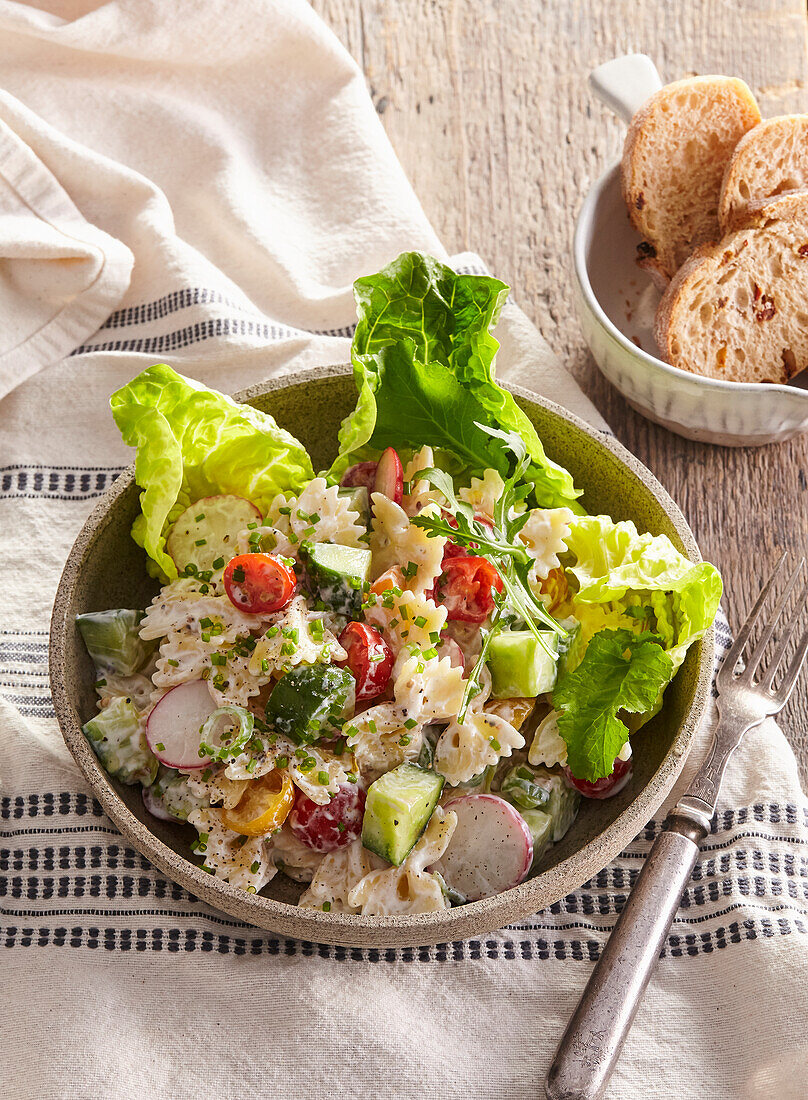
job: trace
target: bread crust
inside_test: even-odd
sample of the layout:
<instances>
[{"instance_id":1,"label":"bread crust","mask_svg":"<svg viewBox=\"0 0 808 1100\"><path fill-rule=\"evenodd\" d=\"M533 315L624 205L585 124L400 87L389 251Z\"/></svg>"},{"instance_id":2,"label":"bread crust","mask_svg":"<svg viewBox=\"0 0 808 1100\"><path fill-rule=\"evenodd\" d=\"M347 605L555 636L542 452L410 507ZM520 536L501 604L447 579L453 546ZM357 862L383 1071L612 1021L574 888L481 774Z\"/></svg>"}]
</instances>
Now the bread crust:
<instances>
[{"instance_id":1,"label":"bread crust","mask_svg":"<svg viewBox=\"0 0 808 1100\"><path fill-rule=\"evenodd\" d=\"M628 127L621 164L621 188L632 224L655 251L657 275L672 277L684 257L698 244L718 237L717 206L724 161L740 137L760 121L759 108L748 86L738 78L719 76L701 76L686 79L667 85L654 95L637 111ZM661 210L654 194L647 194L648 186L643 180L651 153L648 148L659 134L672 135L677 126L670 120L682 118L676 103L688 99L688 109L694 114L691 131L699 133L708 109L713 110L721 99L725 100L723 114L726 133L722 142L717 131L713 131L718 149L712 158L717 159L718 177L706 196L684 193L681 199L683 231L667 235L658 225L669 211ZM666 163L652 165L663 181L670 182L671 172L677 170ZM703 121L699 131L699 115Z\"/></svg>"},{"instance_id":2,"label":"bread crust","mask_svg":"<svg viewBox=\"0 0 808 1100\"><path fill-rule=\"evenodd\" d=\"M786 191L808 186L808 113L766 119L745 134L737 144L724 173L718 207L718 220L722 233L728 233L744 224L745 211L750 201L773 197ZM785 161L772 159L778 148L787 147Z\"/></svg>"},{"instance_id":3,"label":"bread crust","mask_svg":"<svg viewBox=\"0 0 808 1100\"><path fill-rule=\"evenodd\" d=\"M663 296L655 316L654 334L662 356L677 368L730 381L784 383L808 366L808 335L790 311L779 308L784 301L787 306L789 286L793 291L793 271L799 271L801 279L808 280L808 189L798 189L775 197L750 201L736 228L717 243L699 246L677 272ZM719 330L718 312L728 307L733 310L732 325L725 324L718 339L727 338L724 348L733 344L752 349L756 342L765 344L765 353L718 369L705 362L695 362L684 345L685 326L700 324L706 336L707 322L696 322L694 308L697 280L710 278L716 309L710 318L711 332ZM756 261L756 248L774 247L778 260L779 275ZM751 285L744 308L728 300L734 285L727 280L738 271L741 294ZM781 235L791 230L794 241L779 254ZM771 334L762 326L778 316L777 332ZM786 264L798 265L789 273ZM804 276L801 271L802 262L806 265Z\"/></svg>"}]
</instances>

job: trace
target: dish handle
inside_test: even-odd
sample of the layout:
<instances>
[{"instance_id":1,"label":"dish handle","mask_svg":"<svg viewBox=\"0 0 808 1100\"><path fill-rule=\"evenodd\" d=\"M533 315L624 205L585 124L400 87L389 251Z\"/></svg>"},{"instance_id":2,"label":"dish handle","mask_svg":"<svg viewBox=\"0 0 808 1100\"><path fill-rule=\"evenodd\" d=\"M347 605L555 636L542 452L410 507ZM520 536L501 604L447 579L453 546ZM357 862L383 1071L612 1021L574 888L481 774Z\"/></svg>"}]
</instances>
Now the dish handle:
<instances>
[{"instance_id":1,"label":"dish handle","mask_svg":"<svg viewBox=\"0 0 808 1100\"><path fill-rule=\"evenodd\" d=\"M651 58L644 54L628 54L604 63L592 71L589 77L589 85L596 97L627 123L643 103L663 86L658 70Z\"/></svg>"}]
</instances>

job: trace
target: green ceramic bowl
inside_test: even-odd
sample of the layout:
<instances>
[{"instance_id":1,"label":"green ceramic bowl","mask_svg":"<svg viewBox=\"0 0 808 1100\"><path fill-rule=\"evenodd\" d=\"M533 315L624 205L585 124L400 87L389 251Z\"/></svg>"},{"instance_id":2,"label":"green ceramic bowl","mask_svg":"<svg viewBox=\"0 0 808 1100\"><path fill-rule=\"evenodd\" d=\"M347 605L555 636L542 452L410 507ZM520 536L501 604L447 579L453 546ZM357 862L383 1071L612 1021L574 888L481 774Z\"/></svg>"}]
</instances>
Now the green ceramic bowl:
<instances>
[{"instance_id":1,"label":"green ceramic bowl","mask_svg":"<svg viewBox=\"0 0 808 1100\"><path fill-rule=\"evenodd\" d=\"M300 909L293 905L302 888L279 874L260 895L250 895L199 870L189 845L196 835L192 827L155 820L143 809L139 787L125 787L107 777L80 728L95 712L94 671L74 623L77 613L121 606L144 607L157 589L146 573L143 551L130 539L130 528L140 506L132 465L117 480L87 520L68 558L56 597L51 630L51 682L56 711L66 743L103 808L122 834L161 871L210 905L250 924L314 942L377 947L430 944L480 935L527 916L563 897L602 869L638 833L662 803L679 774L708 699L713 659L712 632L692 648L666 695L663 710L635 738L633 781L616 798L585 802L573 826L560 843L551 847L534 878L496 897L440 912L407 917L367 917ZM634 521L640 530L666 535L693 561L700 560L699 550L681 512L648 470L616 441L553 404L516 387L509 387L539 432L548 454L571 470L588 511ZM328 467L335 453L339 423L355 404L355 391L348 368L320 368L260 385L235 396L273 415L279 424L296 435L309 450L316 470Z\"/></svg>"}]
</instances>

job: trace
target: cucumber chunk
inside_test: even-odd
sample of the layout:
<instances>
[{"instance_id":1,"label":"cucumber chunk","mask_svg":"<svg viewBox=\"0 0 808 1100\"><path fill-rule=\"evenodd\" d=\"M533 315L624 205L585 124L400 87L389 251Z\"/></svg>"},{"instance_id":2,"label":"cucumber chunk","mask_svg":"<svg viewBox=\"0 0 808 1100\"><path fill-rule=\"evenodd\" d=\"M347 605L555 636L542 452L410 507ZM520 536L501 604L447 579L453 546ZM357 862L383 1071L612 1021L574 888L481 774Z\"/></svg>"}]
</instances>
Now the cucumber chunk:
<instances>
[{"instance_id":1,"label":"cucumber chunk","mask_svg":"<svg viewBox=\"0 0 808 1100\"><path fill-rule=\"evenodd\" d=\"M276 684L267 702L265 710L266 719L279 732L287 736L297 744L310 744L319 737L327 723L339 724L343 718L346 704L355 684L354 678L348 670L332 665L300 665L286 673Z\"/></svg>"},{"instance_id":2,"label":"cucumber chunk","mask_svg":"<svg viewBox=\"0 0 808 1100\"><path fill-rule=\"evenodd\" d=\"M501 785L500 793L521 810L532 810L546 805L550 800L550 792L548 787L537 782L537 778L533 770L526 765L522 764L511 768L504 776Z\"/></svg>"},{"instance_id":3,"label":"cucumber chunk","mask_svg":"<svg viewBox=\"0 0 808 1100\"><path fill-rule=\"evenodd\" d=\"M370 525L370 508L369 495L367 487L363 485L340 488L338 491L338 496L348 499L351 509L359 514L361 522L368 528Z\"/></svg>"},{"instance_id":4,"label":"cucumber chunk","mask_svg":"<svg viewBox=\"0 0 808 1100\"><path fill-rule=\"evenodd\" d=\"M102 711L82 727L93 749L108 773L128 786L138 782L148 787L158 774L159 763L148 748L144 732L140 725L137 712L132 703L124 697L117 697Z\"/></svg>"},{"instance_id":5,"label":"cucumber chunk","mask_svg":"<svg viewBox=\"0 0 808 1100\"><path fill-rule=\"evenodd\" d=\"M262 517L259 509L245 498L230 494L220 494L200 499L182 512L170 530L166 542L166 550L182 573L189 564L198 570L211 570L215 561L222 557L226 563L236 554L237 535L251 523L260 523Z\"/></svg>"},{"instance_id":6,"label":"cucumber chunk","mask_svg":"<svg viewBox=\"0 0 808 1100\"><path fill-rule=\"evenodd\" d=\"M143 665L155 646L155 642L144 642L139 636L138 631L144 612L128 609L112 609L105 611L87 613L76 616L76 622L88 652L97 666L126 676L133 674Z\"/></svg>"},{"instance_id":7,"label":"cucumber chunk","mask_svg":"<svg viewBox=\"0 0 808 1100\"><path fill-rule=\"evenodd\" d=\"M530 830L533 840L533 859L531 867L535 866L544 853L552 845L553 825L553 820L550 814L544 810L538 809L525 809L520 811Z\"/></svg>"},{"instance_id":8,"label":"cucumber chunk","mask_svg":"<svg viewBox=\"0 0 808 1100\"><path fill-rule=\"evenodd\" d=\"M492 698L533 697L551 691L556 683L558 647L557 635L548 631L545 635L545 641L553 656L549 655L532 633L528 631L514 631L498 634L491 640L487 662L492 678Z\"/></svg>"},{"instance_id":9,"label":"cucumber chunk","mask_svg":"<svg viewBox=\"0 0 808 1100\"><path fill-rule=\"evenodd\" d=\"M549 797L543 808L551 817L553 821L552 842L557 842L563 838L577 815L581 799L580 793L568 783L563 775L556 774L543 767L534 768L535 783L548 789Z\"/></svg>"},{"instance_id":10,"label":"cucumber chunk","mask_svg":"<svg viewBox=\"0 0 808 1100\"><path fill-rule=\"evenodd\" d=\"M364 586L369 579L371 564L371 553L369 549L349 547L331 543L316 543L306 542L301 545L300 552L311 584L324 604L337 613L354 620L360 618Z\"/></svg>"},{"instance_id":11,"label":"cucumber chunk","mask_svg":"<svg viewBox=\"0 0 808 1100\"><path fill-rule=\"evenodd\" d=\"M444 782L443 777L405 762L370 784L367 793L363 822L362 843L368 849L395 866L399 866L409 854L424 830L440 797Z\"/></svg>"},{"instance_id":12,"label":"cucumber chunk","mask_svg":"<svg viewBox=\"0 0 808 1100\"><path fill-rule=\"evenodd\" d=\"M161 765L158 775L150 789L152 796L170 817L180 821L186 821L193 810L204 808L207 804L204 798L192 794L189 789L187 777L174 770Z\"/></svg>"}]
</instances>

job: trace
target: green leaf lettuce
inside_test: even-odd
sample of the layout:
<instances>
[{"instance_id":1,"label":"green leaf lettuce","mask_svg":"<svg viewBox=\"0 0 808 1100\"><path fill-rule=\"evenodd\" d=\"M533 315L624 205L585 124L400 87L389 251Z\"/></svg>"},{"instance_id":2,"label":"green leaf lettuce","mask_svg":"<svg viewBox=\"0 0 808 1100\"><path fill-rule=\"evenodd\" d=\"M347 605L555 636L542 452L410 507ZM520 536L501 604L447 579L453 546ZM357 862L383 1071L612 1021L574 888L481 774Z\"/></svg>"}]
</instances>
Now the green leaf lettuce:
<instances>
[{"instance_id":1,"label":"green leaf lettuce","mask_svg":"<svg viewBox=\"0 0 808 1100\"><path fill-rule=\"evenodd\" d=\"M660 636L673 662L673 670L679 667L690 644L705 633L714 620L722 592L721 578L715 567L707 562L694 563L680 553L665 535L640 534L631 521L614 522L607 516L575 517L566 544L575 560L566 566L577 582L578 588L572 598L572 612L584 626L576 641L572 664L580 658L595 629L611 626L632 629L635 633L650 628Z\"/></svg>"},{"instance_id":2,"label":"green leaf lettuce","mask_svg":"<svg viewBox=\"0 0 808 1100\"><path fill-rule=\"evenodd\" d=\"M553 702L559 713L559 732L567 747L567 764L575 777L592 782L611 774L616 758L629 736L629 729L617 716L619 711L642 714L652 709L673 672L673 662L664 649L662 637L648 632L637 635L627 630L605 629L592 638L578 667L562 676L553 693Z\"/></svg>"},{"instance_id":3,"label":"green leaf lettuce","mask_svg":"<svg viewBox=\"0 0 808 1100\"><path fill-rule=\"evenodd\" d=\"M509 393L496 384L494 366L498 343L490 330L496 322L508 294L508 286L490 277L459 274L430 256L415 252L402 254L379 273L356 280L354 288L359 318L351 350L359 403L344 423L340 432L340 453L329 474L338 479L349 465L388 446L417 449L425 444L451 451L470 471L478 473L491 466L506 477L511 462L505 449L477 425L518 432L525 442L532 462L526 476L534 486L538 504L548 507L573 504L578 495L569 472L547 458L536 430Z\"/></svg>"},{"instance_id":4,"label":"green leaf lettuce","mask_svg":"<svg viewBox=\"0 0 808 1100\"><path fill-rule=\"evenodd\" d=\"M224 493L246 497L264 513L278 492L299 492L314 475L309 456L300 443L269 416L180 375L163 363L149 367L110 397L113 416L126 444L137 447L136 480L141 489L141 512L132 527L132 536L145 550L163 578L175 579L177 567L164 548L168 529L185 507L205 496Z\"/></svg>"}]
</instances>

